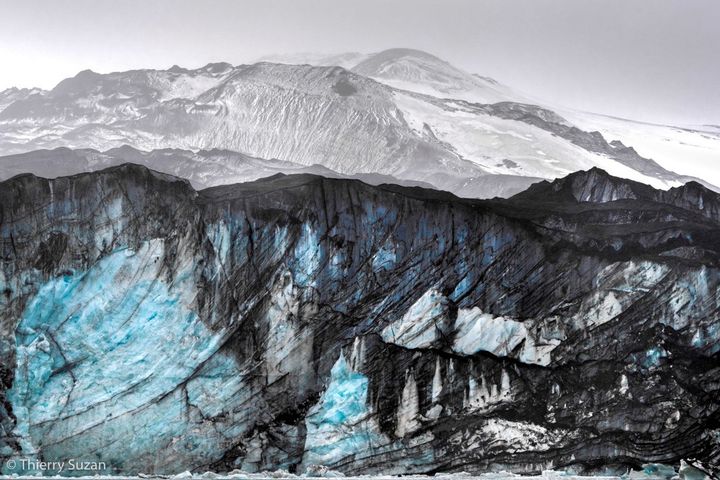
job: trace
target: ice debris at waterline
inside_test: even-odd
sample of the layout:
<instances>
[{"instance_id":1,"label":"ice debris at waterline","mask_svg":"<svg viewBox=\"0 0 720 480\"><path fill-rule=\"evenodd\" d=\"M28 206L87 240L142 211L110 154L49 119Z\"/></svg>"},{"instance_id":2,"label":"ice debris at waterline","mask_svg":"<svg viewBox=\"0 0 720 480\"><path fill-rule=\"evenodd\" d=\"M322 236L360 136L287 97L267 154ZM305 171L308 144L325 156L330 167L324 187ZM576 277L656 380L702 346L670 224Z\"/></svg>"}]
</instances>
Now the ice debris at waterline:
<instances>
[{"instance_id":1,"label":"ice debris at waterline","mask_svg":"<svg viewBox=\"0 0 720 480\"><path fill-rule=\"evenodd\" d=\"M50 462L73 458L106 464L113 475L172 474L187 470L312 473L317 463L346 475L407 475L429 473L511 471L522 475L561 469L576 473L625 472L649 463L676 465L686 457L714 465L720 456L717 428L720 411L720 195L693 184L662 192L595 170L540 184L509 200L469 201L444 192L306 175L285 176L197 191L186 181L131 164L51 181L25 174L0 183L0 452L4 473L25 473L7 469L7 461L35 457Z\"/></svg>"},{"instance_id":2,"label":"ice debris at waterline","mask_svg":"<svg viewBox=\"0 0 720 480\"><path fill-rule=\"evenodd\" d=\"M400 478L408 480L428 480L432 479L447 480L612 480L714 480L707 473L682 461L679 471L670 466L653 464L647 465L641 470L631 470L621 473L612 474L608 473L593 475L578 475L572 472L548 470L536 475L521 475L503 471L474 475L464 472L449 474L436 474L432 476L420 475L395 476L389 475L377 475L347 476L340 472L322 466L312 465L307 474L297 475L281 470L253 473L236 470L226 473L205 472L201 473L193 473L186 471L173 475L140 474L136 476L122 476L98 475L73 477L79 480L87 479L100 480L136 480L143 479L194 480L254 480L320 478L343 478L347 480L396 480ZM32 479L63 478L58 476L24 476L23 479L34 480ZM18 475L0 475L0 479L19 479Z\"/></svg>"}]
</instances>

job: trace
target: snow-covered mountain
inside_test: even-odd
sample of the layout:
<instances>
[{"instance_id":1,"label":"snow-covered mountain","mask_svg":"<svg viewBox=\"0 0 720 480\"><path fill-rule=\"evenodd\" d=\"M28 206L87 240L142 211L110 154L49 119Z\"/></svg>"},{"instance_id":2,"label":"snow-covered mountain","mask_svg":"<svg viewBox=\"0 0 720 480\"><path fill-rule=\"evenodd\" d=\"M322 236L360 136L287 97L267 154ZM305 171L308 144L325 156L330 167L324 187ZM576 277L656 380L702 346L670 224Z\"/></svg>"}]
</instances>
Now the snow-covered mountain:
<instances>
[{"instance_id":1,"label":"snow-covered mountain","mask_svg":"<svg viewBox=\"0 0 720 480\"><path fill-rule=\"evenodd\" d=\"M394 103L393 90L386 86L338 67L316 67L262 63L248 66L211 65L191 72L183 70L123 72L105 75L83 72L63 82L50 92L15 102L0 112L1 149L9 153L21 150L65 146L104 150L126 144L146 150L162 148L225 148L264 158L276 158L306 165L319 164L345 174L376 172L404 179L424 180L441 175L463 178L485 174L482 169L460 157L436 141L417 135L402 117L402 113Z\"/></svg>"},{"instance_id":2,"label":"snow-covered mountain","mask_svg":"<svg viewBox=\"0 0 720 480\"><path fill-rule=\"evenodd\" d=\"M527 93L521 92L504 85L491 78L465 72L432 55L412 49L391 49L364 59L352 68L357 72L398 88L439 97L446 97L478 103L512 102L533 104L558 113L571 124L587 132L599 131L608 142L619 141L634 148L640 155L654 160L666 169L701 178L714 185L720 185L720 125L670 125L652 124L587 112L582 112L541 100ZM625 176L619 170L616 175ZM474 140L471 134L467 140Z\"/></svg>"},{"instance_id":3,"label":"snow-covered mountain","mask_svg":"<svg viewBox=\"0 0 720 480\"><path fill-rule=\"evenodd\" d=\"M424 182L466 197L511 196L540 179L551 179L594 167L659 188L670 188L694 179L668 168L678 162L657 163L621 142L578 126L581 122L546 107L532 105L530 98L487 78L467 73L429 54L410 49L394 49L371 55L297 56L287 61L303 62L299 65L262 62L251 65L210 64L198 69L141 70L103 74L86 71L63 81L50 91L3 92L0 115L0 155L61 147L107 151L127 144L138 149L232 150L254 158L275 159L306 166L321 165L343 175L367 174L391 176L402 181ZM707 140L711 155L719 141L711 136ZM351 68L311 65L336 62ZM676 144L678 155L687 150ZM183 176L198 177L190 171Z\"/></svg>"},{"instance_id":4,"label":"snow-covered mountain","mask_svg":"<svg viewBox=\"0 0 720 480\"><path fill-rule=\"evenodd\" d=\"M4 110L9 105L19 100L23 100L33 95L42 95L46 93L45 91L37 88L18 88L14 87L1 91L0 92L0 111Z\"/></svg>"},{"instance_id":5,"label":"snow-covered mountain","mask_svg":"<svg viewBox=\"0 0 720 480\"><path fill-rule=\"evenodd\" d=\"M422 93L441 98L461 99L479 103L494 103L504 101L528 102L530 98L490 78L471 74L455 67L435 56L419 50L398 48L384 51L370 56L352 67L353 71L399 89Z\"/></svg>"}]
</instances>

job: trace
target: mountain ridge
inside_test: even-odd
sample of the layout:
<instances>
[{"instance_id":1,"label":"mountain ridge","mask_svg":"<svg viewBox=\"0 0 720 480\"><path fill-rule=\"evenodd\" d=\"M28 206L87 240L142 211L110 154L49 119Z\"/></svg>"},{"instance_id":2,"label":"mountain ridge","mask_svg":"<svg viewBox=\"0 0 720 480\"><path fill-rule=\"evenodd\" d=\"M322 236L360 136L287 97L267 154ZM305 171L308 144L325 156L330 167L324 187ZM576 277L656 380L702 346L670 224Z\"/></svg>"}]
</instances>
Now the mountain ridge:
<instances>
[{"instance_id":1,"label":"mountain ridge","mask_svg":"<svg viewBox=\"0 0 720 480\"><path fill-rule=\"evenodd\" d=\"M567 201L575 201L579 203L606 203L625 200L640 200L656 202L694 210L709 218L720 221L720 194L696 181L690 181L680 186L664 190L659 190L638 182L613 176L599 168L595 167L587 171L574 172L566 177L549 182L545 181L534 184L525 191L511 197L509 201L547 203Z\"/></svg>"},{"instance_id":2,"label":"mountain ridge","mask_svg":"<svg viewBox=\"0 0 720 480\"><path fill-rule=\"evenodd\" d=\"M393 88L391 78L418 78L417 84L439 82L451 89L468 82L497 90L498 83L464 72L431 55L405 49L382 52L361 60L368 77L340 67L321 67L261 63L235 66L216 62L196 69L140 70L102 74L83 72L60 83L52 91L23 95L0 110L0 152L11 153L61 146L107 150L126 143L142 150L177 148L195 150L219 148L237 151L257 158L276 158L306 165L319 164L343 174L377 173L408 181L425 182L467 197L512 196L539 178L555 178L594 166L667 189L689 178L672 172L627 147L597 138L596 134L559 121L550 110L519 103L512 92L499 92L498 103L481 105ZM397 67L397 71L384 69L384 79L369 70Z\"/></svg>"},{"instance_id":3,"label":"mountain ridge","mask_svg":"<svg viewBox=\"0 0 720 480\"><path fill-rule=\"evenodd\" d=\"M239 183L271 175L276 172L293 173L311 172L329 177L342 177L362 179L371 184L384 183L425 186L432 189L432 184L399 179L386 175L374 173L343 175L321 165L302 165L275 159L266 160L223 149L198 150L197 152L173 148L166 148L149 151L141 151L127 144L104 151L89 149L72 149L62 146L51 150L38 150L25 153L0 157L0 180L25 172L34 173L41 177L51 178L96 170L125 163L135 163L147 166L164 173L188 179L198 189L226 183Z\"/></svg>"},{"instance_id":4,"label":"mountain ridge","mask_svg":"<svg viewBox=\"0 0 720 480\"><path fill-rule=\"evenodd\" d=\"M14 179L31 178L48 181L78 178L91 178L94 173L105 175L117 171L135 171L144 174L148 173L164 179L186 183L196 195L213 197L217 193L250 190L258 186L258 191L266 191L272 185L281 185L280 189L293 188L320 181L358 182L372 187L417 199L437 200L477 206L507 205L515 207L517 213L525 209L532 210L539 204L543 209L557 203L572 203L594 205L611 204L628 200L646 201L694 211L710 220L720 222L720 194L697 182L692 182L667 190L662 190L631 180L613 176L598 167L585 171L579 171L562 178L551 181L543 180L532 185L524 191L506 199L479 199L460 197L451 192L420 185L404 185L393 182L372 183L362 178L325 175L313 172L286 173L282 172L242 182L195 188L187 178L153 169L146 165L130 162L124 162L89 172L81 172L50 178L27 172L0 181L0 186L12 186ZM517 218L525 217L524 213L518 213Z\"/></svg>"}]
</instances>

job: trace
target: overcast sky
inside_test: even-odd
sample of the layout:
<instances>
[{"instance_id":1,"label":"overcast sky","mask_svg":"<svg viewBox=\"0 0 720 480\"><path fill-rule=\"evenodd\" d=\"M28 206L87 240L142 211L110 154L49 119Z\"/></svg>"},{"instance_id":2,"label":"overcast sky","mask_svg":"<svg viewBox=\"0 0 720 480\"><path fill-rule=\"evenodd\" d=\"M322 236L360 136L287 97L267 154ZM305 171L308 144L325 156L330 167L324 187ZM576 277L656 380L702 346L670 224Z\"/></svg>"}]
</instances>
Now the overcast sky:
<instances>
[{"instance_id":1,"label":"overcast sky","mask_svg":"<svg viewBox=\"0 0 720 480\"><path fill-rule=\"evenodd\" d=\"M242 64L266 54L299 52L371 52L398 46L423 49L471 72L490 76L537 97L581 109L650 121L673 123L720 123L720 0L433 0L244 0L0 0L0 89L15 86L51 87L64 78L88 68L101 72L147 67L166 68L174 64L194 68L215 60Z\"/></svg>"}]
</instances>

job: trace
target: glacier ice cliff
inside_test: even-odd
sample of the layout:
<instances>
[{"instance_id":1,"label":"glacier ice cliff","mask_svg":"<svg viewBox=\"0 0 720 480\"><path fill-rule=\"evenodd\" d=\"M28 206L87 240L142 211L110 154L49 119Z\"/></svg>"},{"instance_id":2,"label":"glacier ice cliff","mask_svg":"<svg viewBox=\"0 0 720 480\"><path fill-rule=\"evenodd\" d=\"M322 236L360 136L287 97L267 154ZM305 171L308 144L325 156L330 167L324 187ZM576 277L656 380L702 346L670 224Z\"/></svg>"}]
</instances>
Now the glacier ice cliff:
<instances>
[{"instance_id":1,"label":"glacier ice cliff","mask_svg":"<svg viewBox=\"0 0 720 480\"><path fill-rule=\"evenodd\" d=\"M552 468L590 473L653 464L677 464L688 457L718 464L720 439L720 196L695 183L662 192L594 170L539 184L508 200L465 200L444 192L306 175L284 176L197 191L186 181L130 164L91 173L49 180L23 174L0 184L0 458L105 461L111 474L281 470L300 473L320 465L351 474L392 474L503 470L532 473Z\"/></svg>"}]
</instances>

